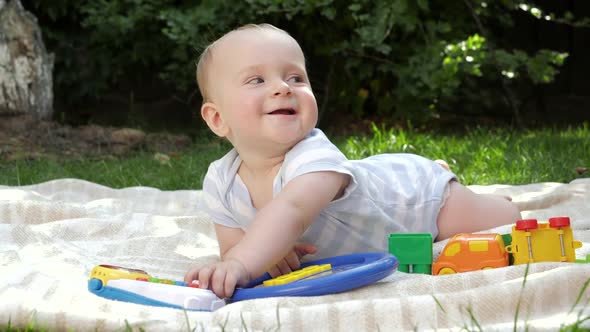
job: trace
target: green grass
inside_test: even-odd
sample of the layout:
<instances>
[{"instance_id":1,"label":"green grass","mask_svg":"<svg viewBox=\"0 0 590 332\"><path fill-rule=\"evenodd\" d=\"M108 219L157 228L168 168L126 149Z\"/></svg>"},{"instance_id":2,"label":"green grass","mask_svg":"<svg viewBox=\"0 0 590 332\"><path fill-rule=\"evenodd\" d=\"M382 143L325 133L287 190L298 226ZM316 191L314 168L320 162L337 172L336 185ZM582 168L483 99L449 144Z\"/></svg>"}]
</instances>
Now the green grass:
<instances>
[{"instance_id":1,"label":"green grass","mask_svg":"<svg viewBox=\"0 0 590 332\"><path fill-rule=\"evenodd\" d=\"M459 135L445 135L388 129L381 129L373 126L373 137L350 137L343 146L343 150L351 158L361 158L375 153L392 152L402 152L415 153L431 159L445 159L462 182L467 185L486 185L498 183L507 184L522 184L538 182L568 182L579 177L588 177L587 173L580 175L576 172L576 167L590 167L590 130L586 124L576 128L562 129L513 130L505 129L486 129L478 128Z\"/></svg>"},{"instance_id":2,"label":"green grass","mask_svg":"<svg viewBox=\"0 0 590 332\"><path fill-rule=\"evenodd\" d=\"M446 160L462 182L467 185L477 184L486 185L498 183L507 184L522 184L538 182L567 182L580 177L589 177L588 172L580 175L575 172L576 167L590 168L590 128L585 124L575 128L523 130L478 128L459 134L445 135L414 130L388 129L374 127L372 135L334 138L334 141L350 159L356 159L377 153L394 152L406 152L419 154L428 158ZM132 186L149 186L164 190L187 189L200 189L209 163L220 157L229 150L229 145L212 138L209 144L195 144L189 150L174 156L167 162L157 161L153 153L139 152L129 156L98 159L63 159L49 158L0 162L0 184L15 186L33 184L60 178L78 178L116 188Z\"/></svg>"},{"instance_id":3,"label":"green grass","mask_svg":"<svg viewBox=\"0 0 590 332\"><path fill-rule=\"evenodd\" d=\"M116 188L135 186L149 186L165 190L201 188L202 182L210 162L222 156L230 148L227 144L213 139L209 144L194 144L188 152L171 156L166 160L159 159L154 153L138 152L125 157L115 157L84 159L67 159L47 158L32 160L20 160L8 162L0 162L0 184L16 186L33 184L61 178L78 178Z\"/></svg>"}]
</instances>

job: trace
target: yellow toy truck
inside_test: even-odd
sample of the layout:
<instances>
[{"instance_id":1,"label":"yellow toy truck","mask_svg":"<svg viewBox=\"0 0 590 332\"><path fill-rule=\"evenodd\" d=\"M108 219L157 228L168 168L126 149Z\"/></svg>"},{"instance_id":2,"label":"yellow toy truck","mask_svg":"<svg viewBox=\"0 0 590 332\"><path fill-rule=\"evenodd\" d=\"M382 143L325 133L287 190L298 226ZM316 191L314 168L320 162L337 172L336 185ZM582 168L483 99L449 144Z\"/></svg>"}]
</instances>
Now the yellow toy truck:
<instances>
[{"instance_id":1,"label":"yellow toy truck","mask_svg":"<svg viewBox=\"0 0 590 332\"><path fill-rule=\"evenodd\" d=\"M575 249L582 247L582 241L574 240L569 217L553 217L548 219L548 223L538 223L536 219L528 219L518 220L512 228L512 241L510 245L506 246L506 251L512 254L514 260L513 265L537 262L545 262L549 261L560 262L575 262Z\"/></svg>"}]
</instances>

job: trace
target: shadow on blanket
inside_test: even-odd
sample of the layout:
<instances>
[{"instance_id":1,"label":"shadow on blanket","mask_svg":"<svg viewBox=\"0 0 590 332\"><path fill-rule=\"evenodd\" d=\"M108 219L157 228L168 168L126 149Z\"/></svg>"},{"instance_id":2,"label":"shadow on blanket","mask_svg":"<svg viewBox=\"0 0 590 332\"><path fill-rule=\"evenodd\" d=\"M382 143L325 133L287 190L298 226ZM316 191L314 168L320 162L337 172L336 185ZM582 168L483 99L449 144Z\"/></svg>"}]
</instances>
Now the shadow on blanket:
<instances>
[{"instance_id":1,"label":"shadow on blanket","mask_svg":"<svg viewBox=\"0 0 590 332\"><path fill-rule=\"evenodd\" d=\"M162 278L180 279L189 265L217 260L218 249L212 224L199 208L201 193L197 191L162 191L152 188L139 187L116 190L80 180L64 179L31 186L17 187L0 186L0 328L10 321L12 326L25 327L28 322L36 322L36 326L59 331L68 329L109 331L124 328L128 324L148 331L211 330L267 330L277 328L281 330L328 330L332 331L440 329L481 326L483 330L513 330L517 304L520 300L519 322L522 329L527 323L531 330L556 330L561 323L574 319L580 309L590 315L590 290L586 290L577 308L572 308L590 276L590 264L558 263L540 263L531 265L525 285L523 281L526 265L444 276L413 275L397 272L378 283L345 293L316 297L259 299L230 304L214 312L191 312L105 300L88 292L86 288L88 273L93 266L105 263L142 269ZM516 186L472 186L471 190L512 196L523 211L523 215L544 221L553 216L566 215L571 217L574 236L585 244L576 252L579 259L590 253L590 179L580 179L567 184L545 183ZM435 255L443 248L444 242L434 245ZM503 233L509 232L509 225L493 230Z\"/></svg>"}]
</instances>

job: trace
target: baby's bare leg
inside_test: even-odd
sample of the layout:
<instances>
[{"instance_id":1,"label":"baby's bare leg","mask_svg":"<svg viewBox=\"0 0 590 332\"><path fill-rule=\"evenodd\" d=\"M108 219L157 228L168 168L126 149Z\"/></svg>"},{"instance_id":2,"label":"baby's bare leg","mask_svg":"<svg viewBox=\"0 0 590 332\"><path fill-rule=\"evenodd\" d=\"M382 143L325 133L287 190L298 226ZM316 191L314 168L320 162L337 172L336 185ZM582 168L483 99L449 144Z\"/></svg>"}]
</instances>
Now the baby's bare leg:
<instances>
[{"instance_id":1,"label":"baby's bare leg","mask_svg":"<svg viewBox=\"0 0 590 332\"><path fill-rule=\"evenodd\" d=\"M441 209L437 219L439 233L436 240L443 240L459 233L468 233L480 231L496 227L502 225L514 223L521 218L520 213L515 204L501 196L477 194L457 182L453 181L450 184L450 193L444 205Z\"/></svg>"}]
</instances>

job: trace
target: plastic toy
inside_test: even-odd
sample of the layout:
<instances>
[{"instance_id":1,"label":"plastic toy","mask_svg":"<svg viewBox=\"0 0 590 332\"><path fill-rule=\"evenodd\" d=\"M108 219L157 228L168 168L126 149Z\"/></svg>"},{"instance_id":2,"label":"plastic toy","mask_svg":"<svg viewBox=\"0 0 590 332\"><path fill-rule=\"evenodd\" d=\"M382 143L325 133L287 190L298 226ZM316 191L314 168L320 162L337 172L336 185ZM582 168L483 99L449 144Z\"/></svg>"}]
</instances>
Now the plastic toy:
<instances>
[{"instance_id":1,"label":"plastic toy","mask_svg":"<svg viewBox=\"0 0 590 332\"><path fill-rule=\"evenodd\" d=\"M569 217L554 217L549 219L549 223L538 223L536 219L527 219L519 220L512 228L512 243L505 248L513 256L515 265L520 264L525 264L531 262L544 262L548 261L563 262L575 262L575 249L582 247L582 241L574 240Z\"/></svg>"},{"instance_id":2,"label":"plastic toy","mask_svg":"<svg viewBox=\"0 0 590 332\"><path fill-rule=\"evenodd\" d=\"M432 235L429 233L417 233L415 234L390 234L388 239L389 249L389 253L395 255L399 262L398 271L404 272L426 274L431 274L433 258L433 253Z\"/></svg>"},{"instance_id":3,"label":"plastic toy","mask_svg":"<svg viewBox=\"0 0 590 332\"><path fill-rule=\"evenodd\" d=\"M286 284L264 287L259 286L266 280L270 279L270 275L266 274L250 283L248 287L236 289L230 301L236 301L266 297L293 296L316 296L343 292L375 282L393 273L399 264L396 257L390 254L382 253L361 253L322 259L302 264L304 270L307 266L330 264L332 270L326 270Z\"/></svg>"},{"instance_id":4,"label":"plastic toy","mask_svg":"<svg viewBox=\"0 0 590 332\"><path fill-rule=\"evenodd\" d=\"M250 283L246 288L237 288L229 302L265 297L290 296L312 296L343 292L375 282L393 273L398 265L397 259L393 255L382 253L362 253L333 257L302 264L302 268L289 274L272 279L266 274ZM198 288L198 284L188 284L182 281L176 281L154 278L144 271L109 265L98 265L92 269L88 283L88 290L97 295L108 299L131 302L140 304L198 311L213 311L225 305L225 301L219 298L210 290ZM263 286L265 281L270 286Z\"/></svg>"},{"instance_id":5,"label":"plastic toy","mask_svg":"<svg viewBox=\"0 0 590 332\"><path fill-rule=\"evenodd\" d=\"M584 259L575 260L575 249L582 247L582 242L574 240L569 217L551 217L548 223L538 223L536 219L525 219L517 221L510 234L458 234L451 238L436 261L432 266L432 275L462 272L519 264L548 261L590 263L590 254ZM432 240L430 234L389 234L389 252L397 257L399 261L399 270L404 272L423 273L428 274L429 265L432 261Z\"/></svg>"},{"instance_id":6,"label":"plastic toy","mask_svg":"<svg viewBox=\"0 0 590 332\"><path fill-rule=\"evenodd\" d=\"M225 302L209 290L198 288L198 284L188 284L182 281L176 281L154 278L144 271L109 265L99 265L92 269L88 283L88 290L99 296L110 299L148 305L199 311L213 311L225 305Z\"/></svg>"},{"instance_id":7,"label":"plastic toy","mask_svg":"<svg viewBox=\"0 0 590 332\"><path fill-rule=\"evenodd\" d=\"M271 286L282 285L313 276L318 277L321 273L325 272L327 274L331 273L331 264L323 264L321 265L311 265L306 267L302 269L297 270L275 278L263 281L263 286Z\"/></svg>"},{"instance_id":8,"label":"plastic toy","mask_svg":"<svg viewBox=\"0 0 590 332\"><path fill-rule=\"evenodd\" d=\"M509 260L508 254L504 248L504 242L502 236L496 233L486 234L471 234L461 233L452 237L446 245L441 254L433 265L433 275L448 274L508 266Z\"/></svg>"}]
</instances>

